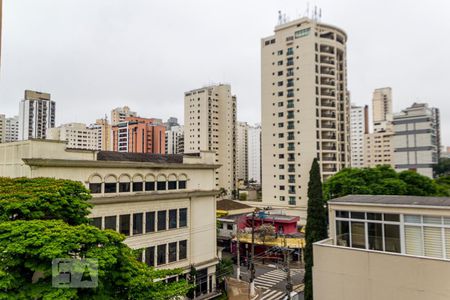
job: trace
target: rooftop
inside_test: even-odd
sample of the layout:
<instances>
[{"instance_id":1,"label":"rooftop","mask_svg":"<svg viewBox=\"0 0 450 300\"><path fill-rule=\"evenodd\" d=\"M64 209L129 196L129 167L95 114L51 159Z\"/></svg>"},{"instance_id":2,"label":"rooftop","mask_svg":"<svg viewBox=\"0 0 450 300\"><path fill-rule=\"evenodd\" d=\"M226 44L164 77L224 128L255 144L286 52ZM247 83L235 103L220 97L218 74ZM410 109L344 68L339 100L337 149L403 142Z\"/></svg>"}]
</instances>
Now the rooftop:
<instances>
[{"instance_id":1,"label":"rooftop","mask_svg":"<svg viewBox=\"0 0 450 300\"><path fill-rule=\"evenodd\" d=\"M97 155L97 160L102 161L115 161L142 162L165 163L179 163L179 164L183 163L183 154L173 154L165 155L145 153L129 153L109 151L100 151Z\"/></svg>"},{"instance_id":2,"label":"rooftop","mask_svg":"<svg viewBox=\"0 0 450 300\"><path fill-rule=\"evenodd\" d=\"M355 204L378 205L383 205L406 206L423 206L446 207L450 207L450 197L439 197L417 196L410 196L388 195L348 195L346 196L337 198L329 200L328 202L334 204Z\"/></svg>"},{"instance_id":3,"label":"rooftop","mask_svg":"<svg viewBox=\"0 0 450 300\"><path fill-rule=\"evenodd\" d=\"M217 201L217 210L221 210L226 211L251 208L253 207L246 204L240 202L227 199L224 199L222 200Z\"/></svg>"}]
</instances>

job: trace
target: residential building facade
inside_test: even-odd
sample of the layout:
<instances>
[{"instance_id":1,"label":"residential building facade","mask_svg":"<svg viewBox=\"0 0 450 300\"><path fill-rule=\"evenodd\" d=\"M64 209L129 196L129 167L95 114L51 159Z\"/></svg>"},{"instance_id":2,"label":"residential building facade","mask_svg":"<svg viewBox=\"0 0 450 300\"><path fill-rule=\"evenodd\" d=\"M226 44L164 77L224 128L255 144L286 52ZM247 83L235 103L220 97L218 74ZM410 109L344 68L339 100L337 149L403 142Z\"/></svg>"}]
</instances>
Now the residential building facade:
<instances>
[{"instance_id":1,"label":"residential building facade","mask_svg":"<svg viewBox=\"0 0 450 300\"><path fill-rule=\"evenodd\" d=\"M249 126L248 129L248 177L249 180L258 184L261 184L261 127L258 123L254 126Z\"/></svg>"},{"instance_id":2,"label":"residential building facade","mask_svg":"<svg viewBox=\"0 0 450 300\"><path fill-rule=\"evenodd\" d=\"M166 129L165 136L165 147L166 154L180 154L184 153L184 127L179 125L172 125L174 126L170 126L170 129Z\"/></svg>"},{"instance_id":3,"label":"residential building facade","mask_svg":"<svg viewBox=\"0 0 450 300\"><path fill-rule=\"evenodd\" d=\"M109 123L106 117L103 119L97 119L95 123L92 124L88 127L90 128L97 131L98 145L98 149L105 151L111 151L112 149L112 127Z\"/></svg>"},{"instance_id":4,"label":"residential building facade","mask_svg":"<svg viewBox=\"0 0 450 300\"><path fill-rule=\"evenodd\" d=\"M351 167L358 168L364 167L364 140L365 134L369 134L368 117L368 105L360 106L352 105L350 112L350 133L351 155Z\"/></svg>"},{"instance_id":5,"label":"residential building facade","mask_svg":"<svg viewBox=\"0 0 450 300\"><path fill-rule=\"evenodd\" d=\"M314 244L313 288L315 300L349 300L374 299L395 300L400 299L417 300L428 299L439 300L450 299L450 291L448 287L448 278L450 278L450 197L441 197L350 195L328 201L330 231L330 238Z\"/></svg>"},{"instance_id":6,"label":"residential building facade","mask_svg":"<svg viewBox=\"0 0 450 300\"><path fill-rule=\"evenodd\" d=\"M152 119L136 117L126 117L124 121L120 122L112 127L112 137L113 151L124 152L144 153L165 154L165 126L157 119Z\"/></svg>"},{"instance_id":7,"label":"residential building facade","mask_svg":"<svg viewBox=\"0 0 450 300\"><path fill-rule=\"evenodd\" d=\"M0 143L4 143L5 142L6 132L6 118L4 114L0 114Z\"/></svg>"},{"instance_id":8,"label":"residential building facade","mask_svg":"<svg viewBox=\"0 0 450 300\"><path fill-rule=\"evenodd\" d=\"M433 178L433 165L438 163L440 147L440 132L439 113L437 108L429 108L427 104L423 103L414 103L412 106L407 108L400 113L395 115L393 123L395 128L394 143L394 153L395 169L399 171L406 170L414 170L421 174Z\"/></svg>"},{"instance_id":9,"label":"residential building facade","mask_svg":"<svg viewBox=\"0 0 450 300\"><path fill-rule=\"evenodd\" d=\"M236 131L236 179L239 183L240 181L247 182L249 178L248 175L248 133L249 127L246 122L237 122Z\"/></svg>"},{"instance_id":10,"label":"residential building facade","mask_svg":"<svg viewBox=\"0 0 450 300\"><path fill-rule=\"evenodd\" d=\"M48 128L47 139L51 140L55 140L64 141L67 143L67 148L77 149L96 150L102 150L99 147L99 138L97 129L88 128L86 124L80 123L66 123L68 124L63 124L57 127L52 128Z\"/></svg>"},{"instance_id":11,"label":"residential building facade","mask_svg":"<svg viewBox=\"0 0 450 300\"><path fill-rule=\"evenodd\" d=\"M182 268L184 274L188 274L193 266L197 271L197 287L195 293L197 297L207 297L215 292L215 274L218 261L216 242L216 208L214 171L217 166L212 152L201 152L194 155L172 155L166 156L137 153L125 153L67 149L63 142L45 140L39 141L34 140L0 145L0 172L3 176L14 177L50 177L79 181L90 190L93 197L90 201L93 207L89 216L93 225L99 228L115 230L126 236L125 243L133 249L142 249L142 256L138 258L150 266L160 269Z\"/></svg>"},{"instance_id":12,"label":"residential building facade","mask_svg":"<svg viewBox=\"0 0 450 300\"><path fill-rule=\"evenodd\" d=\"M301 221L305 221L307 205L307 189L312 162L314 158L318 158L323 181L342 169L350 166L350 125L349 120L350 106L347 88L346 33L337 27L317 22L308 18L302 18L276 26L274 35L261 39L262 101L262 189L264 205L278 206L291 209L288 214L301 215Z\"/></svg>"},{"instance_id":13,"label":"residential building facade","mask_svg":"<svg viewBox=\"0 0 450 300\"><path fill-rule=\"evenodd\" d=\"M51 101L51 95L48 93L36 92L38 91L25 90L24 99L20 101L19 114L19 140L38 139L45 139L46 137L48 128L52 128L55 127L55 112L56 106L55 101Z\"/></svg>"},{"instance_id":14,"label":"residential building facade","mask_svg":"<svg viewBox=\"0 0 450 300\"><path fill-rule=\"evenodd\" d=\"M373 95L372 103L373 113L373 122L374 132L383 131L387 131L391 124L393 116L393 110L392 106L393 102L392 97L392 90L389 86L384 88L379 88L374 90Z\"/></svg>"},{"instance_id":15,"label":"residential building facade","mask_svg":"<svg viewBox=\"0 0 450 300\"><path fill-rule=\"evenodd\" d=\"M10 117L5 119L5 125L6 123L5 132L5 142L13 142L18 141L19 133L19 116L13 116L15 117Z\"/></svg>"},{"instance_id":16,"label":"residential building facade","mask_svg":"<svg viewBox=\"0 0 450 300\"><path fill-rule=\"evenodd\" d=\"M185 92L184 99L184 114L185 126L184 143L185 153L197 152L203 150L216 152L216 163L222 165L216 172L216 182L218 188L224 188L230 195L236 188L236 155L235 151L236 141L236 96L232 96L230 84L217 84L198 89Z\"/></svg>"},{"instance_id":17,"label":"residential building facade","mask_svg":"<svg viewBox=\"0 0 450 300\"><path fill-rule=\"evenodd\" d=\"M125 107L118 107L112 110L111 113L111 125L116 125L121 122L125 121L126 118L131 117L137 117L137 113L133 111L132 112L128 106L123 106Z\"/></svg>"}]
</instances>

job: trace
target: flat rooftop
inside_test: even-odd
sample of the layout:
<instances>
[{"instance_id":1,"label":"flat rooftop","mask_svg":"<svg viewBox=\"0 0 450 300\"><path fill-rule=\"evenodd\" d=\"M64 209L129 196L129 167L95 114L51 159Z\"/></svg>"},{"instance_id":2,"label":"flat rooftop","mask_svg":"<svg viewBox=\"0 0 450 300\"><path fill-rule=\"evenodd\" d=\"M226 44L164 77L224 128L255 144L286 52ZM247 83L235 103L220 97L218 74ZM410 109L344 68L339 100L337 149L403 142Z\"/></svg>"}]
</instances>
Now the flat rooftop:
<instances>
[{"instance_id":1,"label":"flat rooftop","mask_svg":"<svg viewBox=\"0 0 450 300\"><path fill-rule=\"evenodd\" d=\"M377 205L384 205L407 206L425 206L446 207L450 207L450 197L436 197L420 196L386 195L348 195L346 196L332 199L327 202L334 204L354 204Z\"/></svg>"},{"instance_id":2,"label":"flat rooftop","mask_svg":"<svg viewBox=\"0 0 450 300\"><path fill-rule=\"evenodd\" d=\"M108 151L101 151L97 153L97 161L117 161L140 162L165 163L174 163L183 164L183 154L170 154L166 155L145 153L131 153Z\"/></svg>"}]
</instances>

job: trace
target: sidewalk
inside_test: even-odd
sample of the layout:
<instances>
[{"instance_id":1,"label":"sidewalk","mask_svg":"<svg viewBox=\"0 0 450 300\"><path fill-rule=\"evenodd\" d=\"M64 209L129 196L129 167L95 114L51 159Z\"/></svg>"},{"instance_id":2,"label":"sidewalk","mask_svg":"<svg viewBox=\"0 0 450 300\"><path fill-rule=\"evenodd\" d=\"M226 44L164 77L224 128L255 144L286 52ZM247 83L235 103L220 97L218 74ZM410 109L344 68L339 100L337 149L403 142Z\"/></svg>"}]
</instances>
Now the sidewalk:
<instances>
[{"instance_id":1,"label":"sidewalk","mask_svg":"<svg viewBox=\"0 0 450 300\"><path fill-rule=\"evenodd\" d=\"M226 281L227 290L228 298L230 300L257 300L261 293L262 295L262 290L256 288L256 294L254 297L250 297L249 294L249 283L247 282L238 280L234 278L227 278Z\"/></svg>"}]
</instances>

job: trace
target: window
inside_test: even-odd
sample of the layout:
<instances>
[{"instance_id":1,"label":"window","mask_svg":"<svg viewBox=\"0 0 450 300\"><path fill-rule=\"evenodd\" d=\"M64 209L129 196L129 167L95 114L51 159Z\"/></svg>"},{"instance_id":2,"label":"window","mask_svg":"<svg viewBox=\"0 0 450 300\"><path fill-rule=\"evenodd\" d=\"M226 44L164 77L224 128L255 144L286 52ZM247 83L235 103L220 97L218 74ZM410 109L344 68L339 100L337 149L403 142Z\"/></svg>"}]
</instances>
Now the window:
<instances>
[{"instance_id":1,"label":"window","mask_svg":"<svg viewBox=\"0 0 450 300\"><path fill-rule=\"evenodd\" d=\"M169 229L172 229L177 228L177 209L171 209L173 210L169 210Z\"/></svg>"},{"instance_id":2,"label":"window","mask_svg":"<svg viewBox=\"0 0 450 300\"><path fill-rule=\"evenodd\" d=\"M105 183L105 193L116 193L117 191L117 183Z\"/></svg>"},{"instance_id":3,"label":"window","mask_svg":"<svg viewBox=\"0 0 450 300\"><path fill-rule=\"evenodd\" d=\"M149 266L154 267L155 265L155 247L153 246L145 249L145 263Z\"/></svg>"},{"instance_id":4,"label":"window","mask_svg":"<svg viewBox=\"0 0 450 300\"><path fill-rule=\"evenodd\" d=\"M179 209L179 227L186 227L187 225L187 208L181 208L183 209Z\"/></svg>"},{"instance_id":5,"label":"window","mask_svg":"<svg viewBox=\"0 0 450 300\"><path fill-rule=\"evenodd\" d=\"M155 212L147 212L146 215L146 233L153 232L155 231Z\"/></svg>"},{"instance_id":6,"label":"window","mask_svg":"<svg viewBox=\"0 0 450 300\"><path fill-rule=\"evenodd\" d=\"M174 262L177 260L177 242L171 242L173 243L169 243L169 263Z\"/></svg>"},{"instance_id":7,"label":"window","mask_svg":"<svg viewBox=\"0 0 450 300\"><path fill-rule=\"evenodd\" d=\"M362 222L351 222L351 240L352 244L351 247L358 248L365 248L365 230L364 223Z\"/></svg>"},{"instance_id":8,"label":"window","mask_svg":"<svg viewBox=\"0 0 450 300\"><path fill-rule=\"evenodd\" d=\"M158 245L157 248L157 265L167 264L166 263L166 244L162 244L164 245Z\"/></svg>"},{"instance_id":9,"label":"window","mask_svg":"<svg viewBox=\"0 0 450 300\"><path fill-rule=\"evenodd\" d=\"M181 189L186 189L186 180L182 180L178 181L178 188Z\"/></svg>"},{"instance_id":10,"label":"window","mask_svg":"<svg viewBox=\"0 0 450 300\"><path fill-rule=\"evenodd\" d=\"M393 252L400 253L401 250L400 245L400 229L399 225L384 224L385 244L385 251L389 252Z\"/></svg>"},{"instance_id":11,"label":"window","mask_svg":"<svg viewBox=\"0 0 450 300\"><path fill-rule=\"evenodd\" d=\"M167 211L165 210L163 211L158 211L158 217L157 224L158 222L157 230L159 231L168 229L167 228L166 219Z\"/></svg>"},{"instance_id":12,"label":"window","mask_svg":"<svg viewBox=\"0 0 450 300\"><path fill-rule=\"evenodd\" d=\"M143 191L143 183L141 182L133 182L132 187L134 192Z\"/></svg>"},{"instance_id":13,"label":"window","mask_svg":"<svg viewBox=\"0 0 450 300\"><path fill-rule=\"evenodd\" d=\"M289 205L296 205L296 202L295 197L291 197L293 196L289 197Z\"/></svg>"},{"instance_id":14,"label":"window","mask_svg":"<svg viewBox=\"0 0 450 300\"><path fill-rule=\"evenodd\" d=\"M382 224L380 223L368 223L368 235L369 249L372 250L376 250L383 251L383 241Z\"/></svg>"},{"instance_id":15,"label":"window","mask_svg":"<svg viewBox=\"0 0 450 300\"><path fill-rule=\"evenodd\" d=\"M179 260L186 259L187 257L187 240L184 240L179 242Z\"/></svg>"},{"instance_id":16,"label":"window","mask_svg":"<svg viewBox=\"0 0 450 300\"><path fill-rule=\"evenodd\" d=\"M143 213L136 213L134 214L133 215L133 235L138 234L142 234L143 232Z\"/></svg>"},{"instance_id":17,"label":"window","mask_svg":"<svg viewBox=\"0 0 450 300\"><path fill-rule=\"evenodd\" d=\"M168 190L173 190L177 189L177 181L168 181Z\"/></svg>"},{"instance_id":18,"label":"window","mask_svg":"<svg viewBox=\"0 0 450 300\"><path fill-rule=\"evenodd\" d=\"M100 183L89 183L89 189L92 194L101 193L102 188L102 184Z\"/></svg>"},{"instance_id":19,"label":"window","mask_svg":"<svg viewBox=\"0 0 450 300\"><path fill-rule=\"evenodd\" d=\"M423 236L425 256L432 257L441 258L443 257L442 246L442 232L441 234L442 229L439 227L424 226L423 229Z\"/></svg>"},{"instance_id":20,"label":"window","mask_svg":"<svg viewBox=\"0 0 450 300\"><path fill-rule=\"evenodd\" d=\"M227 230L233 230L233 224L227 224Z\"/></svg>"},{"instance_id":21,"label":"window","mask_svg":"<svg viewBox=\"0 0 450 300\"><path fill-rule=\"evenodd\" d=\"M102 223L102 218L100 217L94 217L96 218L91 218L90 221L90 225L93 226L97 227L97 228L101 229Z\"/></svg>"},{"instance_id":22,"label":"window","mask_svg":"<svg viewBox=\"0 0 450 300\"><path fill-rule=\"evenodd\" d=\"M166 181L158 181L157 184L157 190L166 190Z\"/></svg>"},{"instance_id":23,"label":"window","mask_svg":"<svg viewBox=\"0 0 450 300\"><path fill-rule=\"evenodd\" d=\"M422 228L419 226L415 226L405 225L405 250L407 254L414 255L422 256L424 255L423 251L423 247ZM408 222L406 216L405 217L405 222Z\"/></svg>"},{"instance_id":24,"label":"window","mask_svg":"<svg viewBox=\"0 0 450 300\"><path fill-rule=\"evenodd\" d=\"M147 182L145 182L145 190L148 191L154 191L155 189L155 182L151 181Z\"/></svg>"},{"instance_id":25,"label":"window","mask_svg":"<svg viewBox=\"0 0 450 300\"><path fill-rule=\"evenodd\" d=\"M126 215L120 215L119 218L119 231L120 233L125 235L128 236L130 235L130 215L128 214Z\"/></svg>"},{"instance_id":26,"label":"window","mask_svg":"<svg viewBox=\"0 0 450 300\"><path fill-rule=\"evenodd\" d=\"M117 226L116 222L117 218L116 216L107 216L106 215L104 223L105 222L104 228L106 229L110 229L115 231L117 230Z\"/></svg>"},{"instance_id":27,"label":"window","mask_svg":"<svg viewBox=\"0 0 450 300\"><path fill-rule=\"evenodd\" d=\"M130 182L120 182L119 185L119 192L130 192Z\"/></svg>"},{"instance_id":28,"label":"window","mask_svg":"<svg viewBox=\"0 0 450 300\"><path fill-rule=\"evenodd\" d=\"M304 37L308 35L310 31L310 28L306 28L295 32L294 36L296 37L294 38L299 38Z\"/></svg>"},{"instance_id":29,"label":"window","mask_svg":"<svg viewBox=\"0 0 450 300\"><path fill-rule=\"evenodd\" d=\"M347 247L350 245L349 232L349 222L347 221L341 221L337 220L336 223L336 244L340 246L344 246Z\"/></svg>"}]
</instances>

